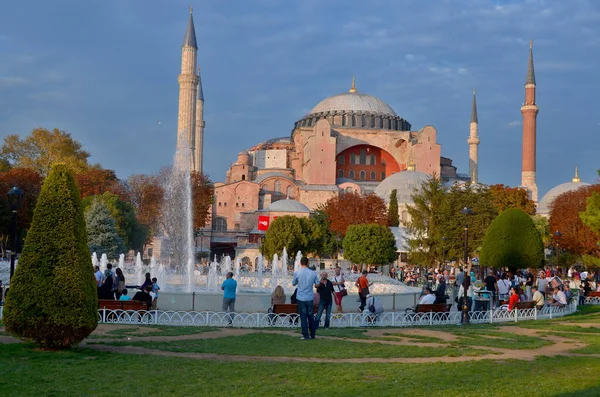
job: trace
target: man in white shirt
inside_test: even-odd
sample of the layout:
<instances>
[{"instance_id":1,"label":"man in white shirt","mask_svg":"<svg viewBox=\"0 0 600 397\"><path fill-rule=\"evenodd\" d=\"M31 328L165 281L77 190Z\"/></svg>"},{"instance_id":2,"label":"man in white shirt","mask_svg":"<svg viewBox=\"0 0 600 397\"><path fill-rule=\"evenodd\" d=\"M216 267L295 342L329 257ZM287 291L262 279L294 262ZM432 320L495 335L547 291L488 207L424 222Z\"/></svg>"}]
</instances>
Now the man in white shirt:
<instances>
[{"instance_id":1,"label":"man in white shirt","mask_svg":"<svg viewBox=\"0 0 600 397\"><path fill-rule=\"evenodd\" d=\"M430 287L425 287L424 292L425 290L425 293L421 298L419 301L419 304L434 304L435 300L435 296L432 292Z\"/></svg>"},{"instance_id":2,"label":"man in white shirt","mask_svg":"<svg viewBox=\"0 0 600 397\"><path fill-rule=\"evenodd\" d=\"M566 296L564 292L562 291L557 287L554 288L554 293L552 297L553 301L552 306L558 306L562 307L566 306L567 302Z\"/></svg>"}]
</instances>

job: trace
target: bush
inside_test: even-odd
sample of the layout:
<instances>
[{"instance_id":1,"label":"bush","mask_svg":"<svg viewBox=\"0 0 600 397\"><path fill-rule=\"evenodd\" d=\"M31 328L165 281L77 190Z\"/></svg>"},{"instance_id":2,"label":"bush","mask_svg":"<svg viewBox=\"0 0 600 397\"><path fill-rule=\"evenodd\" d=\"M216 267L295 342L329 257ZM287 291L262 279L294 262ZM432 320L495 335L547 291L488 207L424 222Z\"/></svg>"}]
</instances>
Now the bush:
<instances>
[{"instance_id":1,"label":"bush","mask_svg":"<svg viewBox=\"0 0 600 397\"><path fill-rule=\"evenodd\" d=\"M87 243L86 225L84 220L80 194L72 176L65 165L60 164L53 167L43 186L35 209L31 226L28 232L18 266L11 282L4 310L3 322L8 332L20 338L33 341L45 347L59 348L68 347L79 342L88 336L97 327L97 291Z\"/></svg>"},{"instance_id":2,"label":"bush","mask_svg":"<svg viewBox=\"0 0 600 397\"><path fill-rule=\"evenodd\" d=\"M543 264L544 254L544 249L541 237L533 221L530 216L520 209L513 208L503 211L500 215L496 217L487 230L483 242L480 258L481 265L498 268L503 267L508 267L512 269L517 269L529 267L539 267Z\"/></svg>"},{"instance_id":3,"label":"bush","mask_svg":"<svg viewBox=\"0 0 600 397\"><path fill-rule=\"evenodd\" d=\"M362 225L353 225L349 226L343 241L344 258L354 263L363 264L384 265L393 262L396 258L396 248L395 239L393 234L388 227L377 224L364 224Z\"/></svg>"}]
</instances>

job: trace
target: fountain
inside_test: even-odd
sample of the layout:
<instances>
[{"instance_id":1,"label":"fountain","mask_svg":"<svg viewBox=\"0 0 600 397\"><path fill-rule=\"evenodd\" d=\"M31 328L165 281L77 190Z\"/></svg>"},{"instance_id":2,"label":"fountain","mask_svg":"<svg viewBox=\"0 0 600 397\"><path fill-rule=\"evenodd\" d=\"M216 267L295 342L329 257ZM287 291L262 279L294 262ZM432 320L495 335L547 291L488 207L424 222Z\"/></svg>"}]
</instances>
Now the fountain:
<instances>
[{"instance_id":1,"label":"fountain","mask_svg":"<svg viewBox=\"0 0 600 397\"><path fill-rule=\"evenodd\" d=\"M216 260L216 255L215 258L210 264L209 267L207 282L207 290L210 291L217 291L218 277L218 271L217 269L218 263Z\"/></svg>"},{"instance_id":2,"label":"fountain","mask_svg":"<svg viewBox=\"0 0 600 397\"><path fill-rule=\"evenodd\" d=\"M279 261L278 256L279 255L275 254L274 255L272 263L272 278L271 285L274 286L280 285L278 283L278 276L280 271L279 266Z\"/></svg>"},{"instance_id":3,"label":"fountain","mask_svg":"<svg viewBox=\"0 0 600 397\"><path fill-rule=\"evenodd\" d=\"M301 251L298 251L295 258L294 268L294 272L297 272L300 268L300 263L302 256L302 255Z\"/></svg>"},{"instance_id":4,"label":"fountain","mask_svg":"<svg viewBox=\"0 0 600 397\"><path fill-rule=\"evenodd\" d=\"M139 286L140 285L144 282L144 273L142 265L143 265L140 252L138 252L136 256L135 265L135 279Z\"/></svg>"},{"instance_id":5,"label":"fountain","mask_svg":"<svg viewBox=\"0 0 600 397\"><path fill-rule=\"evenodd\" d=\"M239 256L237 256L235 262L235 278L239 280L240 274L241 260Z\"/></svg>"},{"instance_id":6,"label":"fountain","mask_svg":"<svg viewBox=\"0 0 600 397\"><path fill-rule=\"evenodd\" d=\"M100 260L100 268L103 273L107 268L108 260L106 253L103 253Z\"/></svg>"},{"instance_id":7,"label":"fountain","mask_svg":"<svg viewBox=\"0 0 600 397\"><path fill-rule=\"evenodd\" d=\"M95 268L95 266L99 266L99 261L96 253L95 251L92 255L91 260L92 260L92 264Z\"/></svg>"},{"instance_id":8,"label":"fountain","mask_svg":"<svg viewBox=\"0 0 600 397\"><path fill-rule=\"evenodd\" d=\"M288 256L287 252L286 247L284 247L282 252L281 261L281 265L282 271L286 273L287 275L288 269Z\"/></svg>"},{"instance_id":9,"label":"fountain","mask_svg":"<svg viewBox=\"0 0 600 397\"><path fill-rule=\"evenodd\" d=\"M120 270L123 270L125 266L125 256L122 252L119 256L119 258L118 267L122 269Z\"/></svg>"}]
</instances>

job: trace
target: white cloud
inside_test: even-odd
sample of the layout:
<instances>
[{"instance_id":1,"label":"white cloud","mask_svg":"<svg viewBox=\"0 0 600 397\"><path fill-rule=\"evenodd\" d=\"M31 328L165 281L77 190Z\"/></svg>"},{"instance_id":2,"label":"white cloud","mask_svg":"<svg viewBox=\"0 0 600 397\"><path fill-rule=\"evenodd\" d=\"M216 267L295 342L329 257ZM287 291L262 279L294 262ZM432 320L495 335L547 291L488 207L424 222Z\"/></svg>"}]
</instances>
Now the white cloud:
<instances>
[{"instance_id":1,"label":"white cloud","mask_svg":"<svg viewBox=\"0 0 600 397\"><path fill-rule=\"evenodd\" d=\"M8 76L4 77L0 77L0 87L4 87L17 85L21 85L29 83L29 81L21 77L13 76Z\"/></svg>"},{"instance_id":2,"label":"white cloud","mask_svg":"<svg viewBox=\"0 0 600 397\"><path fill-rule=\"evenodd\" d=\"M507 126L512 128L513 127L517 127L522 125L522 121L520 120L515 120L508 123L507 122Z\"/></svg>"}]
</instances>

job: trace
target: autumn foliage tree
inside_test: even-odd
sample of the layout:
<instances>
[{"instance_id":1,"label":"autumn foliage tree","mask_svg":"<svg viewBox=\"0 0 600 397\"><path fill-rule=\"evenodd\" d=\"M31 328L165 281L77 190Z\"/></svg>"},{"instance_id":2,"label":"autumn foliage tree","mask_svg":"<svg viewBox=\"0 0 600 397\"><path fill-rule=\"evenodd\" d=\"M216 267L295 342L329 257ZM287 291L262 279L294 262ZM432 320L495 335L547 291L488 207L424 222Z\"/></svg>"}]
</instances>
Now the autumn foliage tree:
<instances>
[{"instance_id":1,"label":"autumn foliage tree","mask_svg":"<svg viewBox=\"0 0 600 397\"><path fill-rule=\"evenodd\" d=\"M17 135L9 135L5 137L4 143L0 149L0 158L6 160L11 166L15 167L28 168L36 171L44 177L48 174L53 164L58 163L65 164L72 172L77 173L82 172L88 168L88 159L90 155L87 151L83 150L82 146L79 142L72 138L71 134L57 129L49 130L42 128L36 128L26 137L22 139Z\"/></svg>"},{"instance_id":2,"label":"autumn foliage tree","mask_svg":"<svg viewBox=\"0 0 600 397\"><path fill-rule=\"evenodd\" d=\"M31 223L37 199L41 189L42 181L40 174L33 170L21 168L13 168L5 172L0 172L0 251L4 253L7 247L10 222L11 215L6 194L12 187L16 186L20 188L23 193L23 201L18 213L18 229L21 235L28 229Z\"/></svg>"},{"instance_id":3,"label":"autumn foliage tree","mask_svg":"<svg viewBox=\"0 0 600 397\"><path fill-rule=\"evenodd\" d=\"M103 169L99 167L94 167L75 175L75 179L79 187L82 198L99 195L108 192L116 194L123 200L127 200L127 192L125 188L117 177L114 171L109 169Z\"/></svg>"},{"instance_id":4,"label":"autumn foliage tree","mask_svg":"<svg viewBox=\"0 0 600 397\"><path fill-rule=\"evenodd\" d=\"M599 236L587 225L581 220L580 213L586 211L587 205L587 198L591 196L595 192L600 192L600 185L592 185L580 188L576 190L567 192L560 195L554 199L550 206L550 217L549 222L551 235L560 230L561 236L554 239L554 244L558 244L560 248L578 256L598 254L598 248L597 244Z\"/></svg>"},{"instance_id":5,"label":"autumn foliage tree","mask_svg":"<svg viewBox=\"0 0 600 397\"><path fill-rule=\"evenodd\" d=\"M385 201L373 194L362 195L352 192L348 192L332 198L319 208L328 216L330 231L341 236L345 235L347 230L350 225L366 224L372 224L387 225L387 214Z\"/></svg>"},{"instance_id":6,"label":"autumn foliage tree","mask_svg":"<svg viewBox=\"0 0 600 397\"><path fill-rule=\"evenodd\" d=\"M534 202L529 198L526 190L518 187L511 187L500 184L490 185L489 188L493 202L496 207L498 212L501 212L510 208L517 208L522 210L529 215L534 215L536 210Z\"/></svg>"},{"instance_id":7,"label":"autumn foliage tree","mask_svg":"<svg viewBox=\"0 0 600 397\"><path fill-rule=\"evenodd\" d=\"M130 176L127 180L128 191L132 204L135 209L138 221L149 229L150 236L156 235L159 225L159 220L164 198L164 190L159 177L155 175L136 174Z\"/></svg>"},{"instance_id":8,"label":"autumn foliage tree","mask_svg":"<svg viewBox=\"0 0 600 397\"><path fill-rule=\"evenodd\" d=\"M191 172L191 179L192 197L193 207L194 229L195 230L202 228L207 224L210 213L209 213L213 200L213 185L207 175L197 172Z\"/></svg>"}]
</instances>

